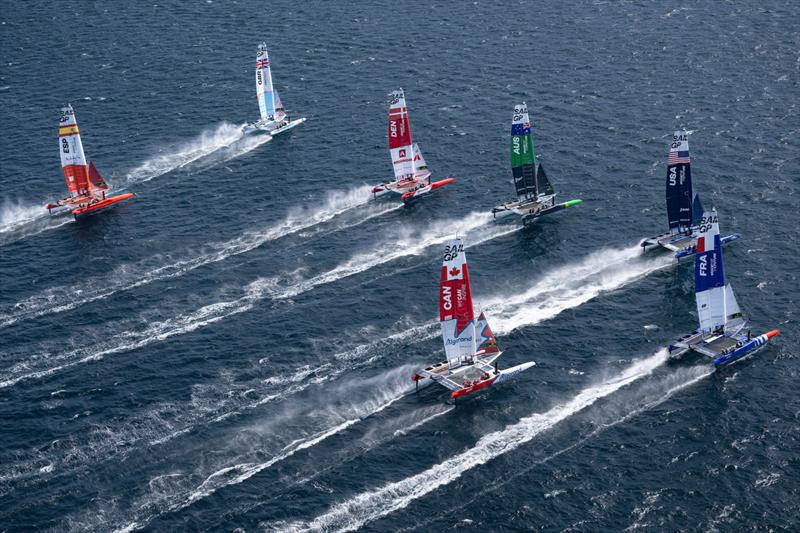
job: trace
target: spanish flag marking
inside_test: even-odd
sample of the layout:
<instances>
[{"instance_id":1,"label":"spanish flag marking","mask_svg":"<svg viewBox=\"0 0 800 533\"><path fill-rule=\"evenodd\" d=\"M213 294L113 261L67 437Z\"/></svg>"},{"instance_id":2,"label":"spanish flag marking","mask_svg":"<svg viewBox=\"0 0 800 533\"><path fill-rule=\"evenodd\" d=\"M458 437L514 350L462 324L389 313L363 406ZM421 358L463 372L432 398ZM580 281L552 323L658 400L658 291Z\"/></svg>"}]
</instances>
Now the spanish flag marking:
<instances>
[{"instance_id":1,"label":"spanish flag marking","mask_svg":"<svg viewBox=\"0 0 800 533\"><path fill-rule=\"evenodd\" d=\"M79 130L77 125L68 125L59 127L59 136L64 136L76 134L79 134Z\"/></svg>"}]
</instances>

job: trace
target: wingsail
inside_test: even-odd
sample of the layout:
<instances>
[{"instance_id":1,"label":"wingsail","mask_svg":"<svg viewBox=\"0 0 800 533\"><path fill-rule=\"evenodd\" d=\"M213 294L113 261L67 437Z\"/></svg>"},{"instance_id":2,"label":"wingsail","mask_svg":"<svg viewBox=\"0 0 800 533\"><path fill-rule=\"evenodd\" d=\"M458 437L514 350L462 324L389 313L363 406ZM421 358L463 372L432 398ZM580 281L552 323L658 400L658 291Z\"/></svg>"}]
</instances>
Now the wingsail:
<instances>
[{"instance_id":1,"label":"wingsail","mask_svg":"<svg viewBox=\"0 0 800 533\"><path fill-rule=\"evenodd\" d=\"M59 148L62 167L70 197L74 198L89 195L89 180L88 169L78 126L72 105L68 104L62 110L59 122Z\"/></svg>"},{"instance_id":2,"label":"wingsail","mask_svg":"<svg viewBox=\"0 0 800 533\"><path fill-rule=\"evenodd\" d=\"M440 320L443 340L450 370L471 362L476 350L475 321L467 263L462 239L453 239L446 245L443 260L440 282Z\"/></svg>"},{"instance_id":3,"label":"wingsail","mask_svg":"<svg viewBox=\"0 0 800 533\"><path fill-rule=\"evenodd\" d=\"M393 168L396 181L401 182L413 179L414 175L413 154L413 146L407 107L403 90L400 89L391 93L388 123L388 141Z\"/></svg>"},{"instance_id":4,"label":"wingsail","mask_svg":"<svg viewBox=\"0 0 800 533\"><path fill-rule=\"evenodd\" d=\"M510 147L512 172L517 195L519 199L535 199L537 195L536 176L536 161L531 130L531 124L526 104L515 105L512 121Z\"/></svg>"},{"instance_id":5,"label":"wingsail","mask_svg":"<svg viewBox=\"0 0 800 533\"><path fill-rule=\"evenodd\" d=\"M676 131L673 136L667 163L666 190L666 197L668 220L670 232L674 234L689 230L692 224L693 198L688 137L688 133L684 131Z\"/></svg>"},{"instance_id":6,"label":"wingsail","mask_svg":"<svg viewBox=\"0 0 800 533\"><path fill-rule=\"evenodd\" d=\"M701 331L715 331L724 327L726 321L725 300L725 281L717 212L713 210L700 219L700 234L697 240L695 266L695 288L697 308Z\"/></svg>"},{"instance_id":7,"label":"wingsail","mask_svg":"<svg viewBox=\"0 0 800 533\"><path fill-rule=\"evenodd\" d=\"M276 120L275 116L276 112L275 95L272 79L269 56L265 42L258 46L256 64L256 86L261 120L265 122Z\"/></svg>"}]
</instances>

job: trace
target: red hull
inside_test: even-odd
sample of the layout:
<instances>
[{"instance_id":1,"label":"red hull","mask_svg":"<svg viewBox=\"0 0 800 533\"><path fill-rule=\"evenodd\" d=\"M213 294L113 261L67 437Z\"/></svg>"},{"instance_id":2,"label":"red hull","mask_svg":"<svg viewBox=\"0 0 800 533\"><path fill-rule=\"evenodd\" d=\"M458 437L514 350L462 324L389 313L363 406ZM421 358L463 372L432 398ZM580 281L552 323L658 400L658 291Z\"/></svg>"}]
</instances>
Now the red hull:
<instances>
[{"instance_id":1,"label":"red hull","mask_svg":"<svg viewBox=\"0 0 800 533\"><path fill-rule=\"evenodd\" d=\"M488 387L492 385L495 380L496 380L497 376L484 380L480 381L472 386L468 387L455 391L450 394L453 399L481 390Z\"/></svg>"},{"instance_id":2,"label":"red hull","mask_svg":"<svg viewBox=\"0 0 800 533\"><path fill-rule=\"evenodd\" d=\"M410 191L402 195L402 200L405 202L410 200L414 198L419 195L426 194L432 191L451 183L455 181L455 178L449 177L439 181L433 182L429 185L417 190Z\"/></svg>"},{"instance_id":3,"label":"red hull","mask_svg":"<svg viewBox=\"0 0 800 533\"><path fill-rule=\"evenodd\" d=\"M76 219L93 214L126 200L135 196L135 193L125 193L120 195L108 198L84 207L78 207L71 212Z\"/></svg>"}]
</instances>

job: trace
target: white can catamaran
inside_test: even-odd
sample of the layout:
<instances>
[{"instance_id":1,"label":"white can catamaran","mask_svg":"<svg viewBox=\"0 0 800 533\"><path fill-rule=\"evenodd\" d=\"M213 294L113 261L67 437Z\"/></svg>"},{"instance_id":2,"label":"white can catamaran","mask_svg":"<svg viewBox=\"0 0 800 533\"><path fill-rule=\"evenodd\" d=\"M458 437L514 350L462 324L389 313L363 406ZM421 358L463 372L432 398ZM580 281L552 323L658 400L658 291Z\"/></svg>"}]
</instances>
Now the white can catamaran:
<instances>
[{"instance_id":1,"label":"white can catamaran","mask_svg":"<svg viewBox=\"0 0 800 533\"><path fill-rule=\"evenodd\" d=\"M484 312L475 320L468 269L462 239L454 239L445 246L440 282L440 323L447 360L429 366L411 376L418 388L435 382L451 390L451 395L454 399L508 380L536 364L531 361L504 370L498 369L497 360L501 354Z\"/></svg>"},{"instance_id":2,"label":"white can catamaran","mask_svg":"<svg viewBox=\"0 0 800 533\"><path fill-rule=\"evenodd\" d=\"M730 284L725 282L720 234L717 213L713 210L700 217L699 222L695 260L695 294L700 327L694 332L679 339L669 346L669 356L674 359L692 350L711 358L715 367L730 364L754 353L761 348L773 337L778 334L779 330L773 330L753 338L750 331L744 332L747 324L737 302Z\"/></svg>"},{"instance_id":3,"label":"white can catamaran","mask_svg":"<svg viewBox=\"0 0 800 533\"><path fill-rule=\"evenodd\" d=\"M58 133L61 163L69 193L68 197L46 205L45 207L52 214L59 214L67 210L77 219L84 216L98 212L135 196L133 193L125 193L113 196L107 194L110 188L100 174L93 162L87 163L82 144L80 133L72 106L68 104L61 110Z\"/></svg>"},{"instance_id":4,"label":"white can catamaran","mask_svg":"<svg viewBox=\"0 0 800 533\"><path fill-rule=\"evenodd\" d=\"M673 136L667 163L666 198L669 231L657 236L642 240L640 244L644 251L661 248L673 252L677 259L693 255L695 251L699 220L703 215L703 208L699 196L693 192L688 137L688 131L676 131ZM723 244L739 239L740 234L732 234L721 238Z\"/></svg>"},{"instance_id":5,"label":"white can catamaran","mask_svg":"<svg viewBox=\"0 0 800 533\"><path fill-rule=\"evenodd\" d=\"M579 198L558 204L555 203L556 193L541 164L537 164L531 130L531 123L525 102L515 106L512 121L510 148L512 172L517 195L517 199L496 207L491 211L496 219L514 215L521 217L523 223L527 223L541 216L559 211L583 203Z\"/></svg>"},{"instance_id":6,"label":"white can catamaran","mask_svg":"<svg viewBox=\"0 0 800 533\"><path fill-rule=\"evenodd\" d=\"M286 113L277 90L273 85L269 55L265 42L258 46L256 64L256 89L261 119L243 126L243 133L266 132L273 136L291 129L305 121L303 117L293 120Z\"/></svg>"},{"instance_id":7,"label":"white can catamaran","mask_svg":"<svg viewBox=\"0 0 800 533\"><path fill-rule=\"evenodd\" d=\"M390 101L388 127L388 141L395 179L373 187L373 196L378 197L390 192L401 195L402 200L406 202L453 182L454 178L450 177L437 181L432 181L430 172L417 144L413 142L411 134L409 117L403 90L399 89L390 94Z\"/></svg>"}]
</instances>

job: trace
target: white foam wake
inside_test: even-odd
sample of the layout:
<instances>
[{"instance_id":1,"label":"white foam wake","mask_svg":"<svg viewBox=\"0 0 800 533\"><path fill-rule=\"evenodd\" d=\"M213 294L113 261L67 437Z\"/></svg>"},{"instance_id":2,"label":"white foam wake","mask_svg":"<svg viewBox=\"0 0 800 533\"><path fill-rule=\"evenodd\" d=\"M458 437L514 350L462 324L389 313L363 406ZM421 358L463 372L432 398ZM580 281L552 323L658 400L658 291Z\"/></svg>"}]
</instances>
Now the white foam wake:
<instances>
[{"instance_id":1,"label":"white foam wake","mask_svg":"<svg viewBox=\"0 0 800 533\"><path fill-rule=\"evenodd\" d=\"M242 129L243 125L235 125L228 123L222 123L212 130L206 130L197 138L176 147L171 147L164 152L148 160L128 173L126 177L127 183L137 183L146 182L171 171L185 166L223 148L231 146L243 137ZM266 142L272 137L267 135L258 136L261 143Z\"/></svg>"},{"instance_id":2,"label":"white foam wake","mask_svg":"<svg viewBox=\"0 0 800 533\"><path fill-rule=\"evenodd\" d=\"M74 218L70 216L57 216L51 217L43 205L32 205L19 201L13 201L6 199L0 209L0 245L8 244L23 238L32 236L68 223L74 222Z\"/></svg>"},{"instance_id":3,"label":"white foam wake","mask_svg":"<svg viewBox=\"0 0 800 533\"><path fill-rule=\"evenodd\" d=\"M537 324L556 316L565 310L575 308L603 293L621 288L659 269L673 265L672 257L664 255L644 259L638 246L625 249L604 249L589 255L579 262L557 268L547 273L525 291L489 298L486 309L492 327L499 333L507 333L521 327Z\"/></svg>"},{"instance_id":4,"label":"white foam wake","mask_svg":"<svg viewBox=\"0 0 800 533\"><path fill-rule=\"evenodd\" d=\"M332 509L309 522L296 522L288 528L293 531L352 531L405 507L415 500L420 498L442 486L452 483L467 471L521 446L558 423L627 385L650 374L667 360L666 350L661 350L655 354L632 364L618 375L595 386L587 387L570 400L553 408L546 412L533 414L502 430L485 435L471 448L427 469L416 475L361 494L335 505Z\"/></svg>"},{"instance_id":5,"label":"white foam wake","mask_svg":"<svg viewBox=\"0 0 800 533\"><path fill-rule=\"evenodd\" d=\"M394 235L387 236L367 252L355 255L347 261L328 271L308 279L298 281L284 278L273 278L266 281L275 288L272 295L275 298L291 298L308 291L316 287L346 278L403 257L420 255L431 246L444 243L458 234L464 235L485 227L492 219L491 214L474 212L463 218L438 221L423 229L415 228L402 228ZM487 241L518 230L518 226L505 227L493 225L481 234L465 239L469 246L475 246Z\"/></svg>"},{"instance_id":6,"label":"white foam wake","mask_svg":"<svg viewBox=\"0 0 800 533\"><path fill-rule=\"evenodd\" d=\"M151 494L145 497L146 503L134 507L138 509L150 508L155 511L146 516L140 516L120 529L129 531L143 527L160 514L181 510L225 487L238 484L290 457L302 450L308 449L343 431L357 423L386 409L403 397L411 388L400 384L409 372L402 371L375 377L368 381L379 381L382 385L375 387L370 383L358 382L357 387L377 392L369 398L339 406L330 410L337 419L336 423L308 437L295 439L266 461L239 463L222 467L205 476L205 480L197 486L189 490L179 490L172 494ZM342 391L331 391L325 396L340 397Z\"/></svg>"},{"instance_id":7,"label":"white foam wake","mask_svg":"<svg viewBox=\"0 0 800 533\"><path fill-rule=\"evenodd\" d=\"M651 390L637 390L637 395L641 398L636 400L625 399L616 409L604 406L604 410L622 411L622 413L608 413L615 415L616 419L610 421L598 420L593 421L594 428L579 439L539 460L527 463L507 475L494 478L488 485L484 485L478 492L471 492L469 499L465 500L460 500L458 505L448 512L457 513L459 509L467 508L477 502L486 501L489 494L508 484L521 476L525 476L532 469L580 447L593 438L611 428L627 422L642 413L653 409L666 401L678 392L706 378L714 373L713 367L707 366L684 368L678 371L667 375L662 381L649 383L644 387ZM431 520L417 525L420 529L430 529Z\"/></svg>"},{"instance_id":8,"label":"white foam wake","mask_svg":"<svg viewBox=\"0 0 800 533\"><path fill-rule=\"evenodd\" d=\"M109 274L90 279L74 285L61 287L51 287L40 293L20 301L0 313L0 328L9 326L21 320L32 319L46 315L68 311L89 303L107 298L115 294L162 280L181 276L197 268L251 251L270 241L300 232L325 223L355 208L362 207L370 200L371 194L369 187L360 187L349 190L329 192L324 200L313 206L291 210L282 222L259 229L249 230L234 239L208 244L193 254L189 251L181 258L164 255L158 255L136 263L118 266ZM347 227L360 223L398 208L398 205L378 204L364 210L358 219Z\"/></svg>"}]
</instances>

